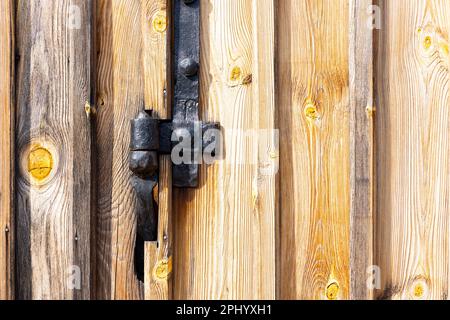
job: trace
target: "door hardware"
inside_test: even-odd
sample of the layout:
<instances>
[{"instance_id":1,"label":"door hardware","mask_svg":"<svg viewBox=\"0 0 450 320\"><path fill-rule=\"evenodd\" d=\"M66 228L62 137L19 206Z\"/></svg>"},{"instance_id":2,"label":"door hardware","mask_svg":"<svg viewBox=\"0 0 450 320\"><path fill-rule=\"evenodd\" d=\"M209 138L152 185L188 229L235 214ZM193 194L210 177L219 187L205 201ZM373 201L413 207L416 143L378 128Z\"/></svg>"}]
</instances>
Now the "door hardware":
<instances>
[{"instance_id":1,"label":"door hardware","mask_svg":"<svg viewBox=\"0 0 450 320\"><path fill-rule=\"evenodd\" d=\"M137 201L137 233L135 257L136 270L139 280L143 279L144 241L157 241L157 206L152 193L158 184L158 167L159 155L171 155L172 163L172 186L180 188L197 188L199 184L199 166L205 155L210 159L218 159L221 155L220 123L199 121L199 57L200 32L199 28L200 10L200 0L175 0L172 9L173 33L173 63L172 81L173 87L172 120L159 120L152 111L141 111L135 119L131 120L131 136L129 166L133 174L131 180Z\"/></svg>"}]
</instances>

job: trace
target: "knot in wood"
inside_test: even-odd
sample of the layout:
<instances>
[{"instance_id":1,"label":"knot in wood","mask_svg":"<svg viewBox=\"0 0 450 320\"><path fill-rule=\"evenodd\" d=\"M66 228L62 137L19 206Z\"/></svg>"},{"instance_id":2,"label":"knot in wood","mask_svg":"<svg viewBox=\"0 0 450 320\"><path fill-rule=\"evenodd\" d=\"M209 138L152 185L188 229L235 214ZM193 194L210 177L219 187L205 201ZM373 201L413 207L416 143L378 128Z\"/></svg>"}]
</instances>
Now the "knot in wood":
<instances>
[{"instance_id":1,"label":"knot in wood","mask_svg":"<svg viewBox=\"0 0 450 320\"><path fill-rule=\"evenodd\" d=\"M46 179L50 174L53 167L53 158L51 152L47 149L43 147L35 147L30 151L28 159L28 171L32 177L39 181Z\"/></svg>"}]
</instances>

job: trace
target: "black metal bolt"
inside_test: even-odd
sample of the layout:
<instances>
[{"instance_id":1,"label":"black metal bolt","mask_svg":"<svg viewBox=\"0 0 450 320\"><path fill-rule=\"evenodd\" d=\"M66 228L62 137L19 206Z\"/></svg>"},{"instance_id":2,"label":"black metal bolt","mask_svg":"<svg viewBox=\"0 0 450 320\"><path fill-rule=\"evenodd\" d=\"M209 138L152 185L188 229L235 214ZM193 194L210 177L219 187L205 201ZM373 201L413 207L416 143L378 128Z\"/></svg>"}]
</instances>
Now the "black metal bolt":
<instances>
[{"instance_id":1,"label":"black metal bolt","mask_svg":"<svg viewBox=\"0 0 450 320\"><path fill-rule=\"evenodd\" d=\"M158 168L158 157L157 152L153 151L131 151L130 156L129 167L132 172L138 175L152 175L157 172Z\"/></svg>"},{"instance_id":2,"label":"black metal bolt","mask_svg":"<svg viewBox=\"0 0 450 320\"><path fill-rule=\"evenodd\" d=\"M196 75L198 71L198 64L194 59L190 58L186 58L182 60L179 65L180 71L182 74L188 77Z\"/></svg>"}]
</instances>

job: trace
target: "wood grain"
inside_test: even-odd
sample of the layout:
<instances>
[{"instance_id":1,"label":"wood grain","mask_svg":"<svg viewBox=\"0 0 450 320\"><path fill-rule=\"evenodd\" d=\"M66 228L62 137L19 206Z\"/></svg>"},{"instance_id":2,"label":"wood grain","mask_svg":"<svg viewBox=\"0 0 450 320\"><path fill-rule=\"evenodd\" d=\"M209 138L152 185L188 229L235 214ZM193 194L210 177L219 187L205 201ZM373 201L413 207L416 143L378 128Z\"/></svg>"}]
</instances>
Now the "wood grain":
<instances>
[{"instance_id":1,"label":"wood grain","mask_svg":"<svg viewBox=\"0 0 450 320\"><path fill-rule=\"evenodd\" d=\"M171 119L170 99L166 98L172 92L167 80L170 79L170 48L170 18L171 8L169 7L170 1L164 0L142 0L142 10L143 60L145 91L145 108L154 110L159 119ZM145 299L152 300L166 300L172 298L172 270L173 252L172 245L173 241L172 224L172 164L170 156L162 155L159 160L160 169L159 174L158 197L158 238L156 242L147 243L145 251Z\"/></svg>"},{"instance_id":2,"label":"wood grain","mask_svg":"<svg viewBox=\"0 0 450 320\"><path fill-rule=\"evenodd\" d=\"M277 62L277 92L280 121L280 227L281 241L280 298L285 299L345 299L349 297L349 253L350 199L350 151L349 64L349 1L319 0L287 0L278 2Z\"/></svg>"},{"instance_id":3,"label":"wood grain","mask_svg":"<svg viewBox=\"0 0 450 320\"><path fill-rule=\"evenodd\" d=\"M374 116L375 108L373 104L373 34L374 30L368 26L368 21L371 22L368 12L373 4L373 0L351 0L350 5L350 29L349 33L350 39L349 55L350 77L350 146L351 176L350 180L351 190L351 206L350 217L351 221L350 252L350 279L351 287L350 295L351 299L362 300L373 299L373 289L366 284L371 274L367 273L373 264L373 214L374 200L373 196L374 190L373 162L374 152Z\"/></svg>"},{"instance_id":4,"label":"wood grain","mask_svg":"<svg viewBox=\"0 0 450 320\"><path fill-rule=\"evenodd\" d=\"M14 174L14 107L14 39L13 2L9 0L0 2L0 45L0 300L13 299L14 295L14 228L13 196Z\"/></svg>"},{"instance_id":5,"label":"wood grain","mask_svg":"<svg viewBox=\"0 0 450 320\"><path fill-rule=\"evenodd\" d=\"M136 234L136 219L135 204L136 198L130 182L131 172L128 165L130 134L130 122L144 107L144 87L142 58L141 1L131 0L97 0L97 30L98 52L97 83L97 152L98 158L97 183L96 244L97 264L96 277L96 299L142 299L144 291L143 285L136 277L134 263L134 253Z\"/></svg>"},{"instance_id":6,"label":"wood grain","mask_svg":"<svg viewBox=\"0 0 450 320\"><path fill-rule=\"evenodd\" d=\"M196 190L184 190L174 189L174 229L176 234L174 248L174 299L275 299L275 247L276 243L275 226L275 177L263 177L263 169L267 164L268 155L278 155L273 137L259 139L258 134L254 135L245 130L269 129L274 127L275 110L273 93L274 79L274 8L273 1L264 1L264 5L251 1L201 0L201 120L220 121L225 133L225 160L211 166L201 165L200 188ZM259 45L253 45L256 38Z\"/></svg>"},{"instance_id":7,"label":"wood grain","mask_svg":"<svg viewBox=\"0 0 450 320\"><path fill-rule=\"evenodd\" d=\"M399 0L395 1L381 1L383 16L383 24L377 40L379 47L377 54L377 89L376 96L378 109L376 126L377 136L377 184L376 261L382 272L381 290L377 291L376 297L386 299L447 299L449 292L449 205L450 149L449 70L448 43L449 39L450 3L445 0L428 1L424 0L413 1Z\"/></svg>"},{"instance_id":8,"label":"wood grain","mask_svg":"<svg viewBox=\"0 0 450 320\"><path fill-rule=\"evenodd\" d=\"M252 198L255 214L259 216L259 242L253 242L259 247L261 258L258 267L260 274L258 278L260 294L259 298L275 299L277 295L277 268L279 268L279 260L277 254L278 245L279 217L278 199L279 183L279 137L278 110L275 103L276 97L275 71L276 49L276 0L252 0L253 66L252 82L253 90L253 108L255 116L253 120L253 127L256 131L253 137L257 148L257 159L253 159L256 164L252 189ZM274 262L265 261L265 259L274 259Z\"/></svg>"},{"instance_id":9,"label":"wood grain","mask_svg":"<svg viewBox=\"0 0 450 320\"><path fill-rule=\"evenodd\" d=\"M173 279L172 275L173 271L173 250L172 246L173 242L172 215L172 165L170 156L160 156L160 173L158 189L159 189L158 209L159 213L158 220L158 238L157 242L150 242L146 243L145 256L145 300L168 300L173 298Z\"/></svg>"},{"instance_id":10,"label":"wood grain","mask_svg":"<svg viewBox=\"0 0 450 320\"><path fill-rule=\"evenodd\" d=\"M90 295L90 263L91 169L90 164L91 150L90 121L85 111L86 102L91 101L91 1L59 1L17 1L17 49L19 61L17 71L17 94L16 139L18 171L16 180L17 184L17 296L21 299L88 299ZM52 158L49 165L37 171L33 170L33 161L40 161L50 153ZM81 277L81 287L72 278L79 270ZM70 18L81 18L79 29ZM51 168L48 177L40 174Z\"/></svg>"}]
</instances>

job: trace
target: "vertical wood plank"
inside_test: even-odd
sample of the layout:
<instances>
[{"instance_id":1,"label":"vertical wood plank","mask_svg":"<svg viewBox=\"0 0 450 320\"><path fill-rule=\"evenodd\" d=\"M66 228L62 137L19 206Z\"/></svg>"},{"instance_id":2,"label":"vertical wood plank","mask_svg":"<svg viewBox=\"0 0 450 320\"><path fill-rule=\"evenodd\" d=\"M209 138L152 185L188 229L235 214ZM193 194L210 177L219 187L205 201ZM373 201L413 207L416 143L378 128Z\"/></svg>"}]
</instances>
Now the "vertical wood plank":
<instances>
[{"instance_id":1,"label":"vertical wood plank","mask_svg":"<svg viewBox=\"0 0 450 320\"><path fill-rule=\"evenodd\" d=\"M9 0L0 2L0 45L0 300L13 299L14 295L14 239L14 216L13 212L14 158L14 99L13 94L14 80L14 41L13 2Z\"/></svg>"},{"instance_id":2,"label":"vertical wood plank","mask_svg":"<svg viewBox=\"0 0 450 320\"><path fill-rule=\"evenodd\" d=\"M158 189L159 189L158 209L159 213L158 220L158 238L157 242L147 242L145 249L145 300L167 300L172 299L173 295L172 271L173 265L173 250L172 245L173 241L172 222L172 176L171 171L172 165L170 156L160 156L160 173Z\"/></svg>"},{"instance_id":3,"label":"vertical wood plank","mask_svg":"<svg viewBox=\"0 0 450 320\"><path fill-rule=\"evenodd\" d=\"M259 262L260 277L258 281L260 285L259 290L259 296L268 299L275 299L277 295L277 269L279 261L277 254L279 225L278 227L279 209L278 204L279 178L278 174L279 166L279 149L278 110L275 103L276 95L275 75L276 33L276 10L277 0L252 0L253 40L253 58L252 65L253 107L255 118L253 119L255 132L253 136L257 150L257 159L255 159L254 177L252 189L252 199L256 214L259 216L259 238L260 253L263 260ZM273 259L274 261L264 261L264 259Z\"/></svg>"},{"instance_id":4,"label":"vertical wood plank","mask_svg":"<svg viewBox=\"0 0 450 320\"><path fill-rule=\"evenodd\" d=\"M160 119L171 119L170 99L166 99L172 91L166 79L170 79L170 53L168 49L170 42L170 15L171 11L170 0L142 0L143 70L144 70L145 102L146 109L152 109ZM145 300L166 300L172 298L172 264L173 258L172 241L172 165L170 156L162 155L159 160L160 167L158 191L158 237L156 242L146 243L145 256Z\"/></svg>"},{"instance_id":5,"label":"vertical wood plank","mask_svg":"<svg viewBox=\"0 0 450 320\"><path fill-rule=\"evenodd\" d=\"M278 40L277 50L278 72L277 91L280 120L280 184L281 244L280 297L284 299L347 299L349 294L350 162L349 66L349 5L348 1L320 0L288 0L279 2L278 16L279 20L277 36Z\"/></svg>"},{"instance_id":6,"label":"vertical wood plank","mask_svg":"<svg viewBox=\"0 0 450 320\"><path fill-rule=\"evenodd\" d=\"M396 1L382 1L383 23L377 42L380 47L377 54L377 87L376 96L378 109L376 122L377 178L376 261L382 273L381 288L375 296L385 299L447 299L449 292L449 233L450 161L449 58L448 53L450 10L450 3L445 0L428 1L424 0L413 1L400 0Z\"/></svg>"},{"instance_id":7,"label":"vertical wood plank","mask_svg":"<svg viewBox=\"0 0 450 320\"><path fill-rule=\"evenodd\" d=\"M17 293L19 299L88 299L90 295L90 256L91 176L90 160L91 154L90 119L85 111L86 102L91 100L91 1L73 0L52 1L18 1L17 18L17 44L19 59L17 74L17 93L16 138L18 171L17 182L17 239L18 243L17 258Z\"/></svg>"},{"instance_id":8,"label":"vertical wood plank","mask_svg":"<svg viewBox=\"0 0 450 320\"><path fill-rule=\"evenodd\" d=\"M225 132L225 160L211 166L201 165L199 190L174 190L174 231L176 235L174 249L174 299L275 299L275 289L275 178L262 176L261 170L267 163L268 154L277 155L273 138L260 139L252 133L261 128L273 128L275 108L271 88L274 82L273 76L273 1L268 1L256 8L256 2L244 0L229 1L223 0L201 0L201 119L219 121ZM256 39L269 42L255 47L252 42ZM267 19L264 28L265 36L261 27L263 19ZM252 100L260 95L260 104ZM259 19L255 14L262 14ZM254 58L263 59L255 62Z\"/></svg>"},{"instance_id":9,"label":"vertical wood plank","mask_svg":"<svg viewBox=\"0 0 450 320\"><path fill-rule=\"evenodd\" d=\"M373 196L374 190L373 159L374 153L373 118L375 110L373 103L373 32L370 14L373 0L351 0L350 5L350 50L349 54L350 76L350 139L351 183L350 232L350 280L351 286L350 295L351 299L363 300L372 299L374 293L367 282L370 277L376 279L375 275L367 273L373 265L373 211L374 201Z\"/></svg>"},{"instance_id":10,"label":"vertical wood plank","mask_svg":"<svg viewBox=\"0 0 450 320\"><path fill-rule=\"evenodd\" d=\"M97 95L97 152L98 156L97 179L97 197L96 228L97 232L96 247L97 260L96 281L96 298L101 299L143 299L143 284L137 279L134 263L134 253L136 234L136 217L135 204L136 198L130 182L131 174L128 165L130 134L130 122L144 106L144 90L142 58L141 1L129 0L99 0L97 4L97 36L98 42Z\"/></svg>"}]
</instances>

